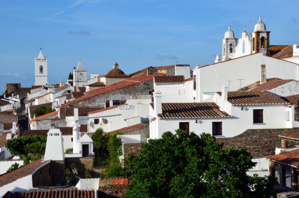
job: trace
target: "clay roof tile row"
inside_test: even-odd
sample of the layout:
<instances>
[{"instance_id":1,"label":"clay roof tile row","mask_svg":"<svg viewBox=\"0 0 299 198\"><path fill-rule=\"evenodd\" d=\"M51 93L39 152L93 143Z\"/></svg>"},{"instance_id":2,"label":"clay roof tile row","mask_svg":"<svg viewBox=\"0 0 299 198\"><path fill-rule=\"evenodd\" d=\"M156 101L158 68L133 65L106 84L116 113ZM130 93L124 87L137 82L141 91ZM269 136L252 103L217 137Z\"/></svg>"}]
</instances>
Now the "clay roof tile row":
<instances>
[{"instance_id":1,"label":"clay roof tile row","mask_svg":"<svg viewBox=\"0 0 299 198\"><path fill-rule=\"evenodd\" d=\"M13 198L93 198L95 197L95 193L94 190L87 190L67 189L47 189L43 190L39 189L35 189L37 190L33 190L22 192L12 192L8 193L3 197L6 198L10 197Z\"/></svg>"},{"instance_id":2,"label":"clay roof tile row","mask_svg":"<svg viewBox=\"0 0 299 198\"><path fill-rule=\"evenodd\" d=\"M184 82L185 78L184 80L184 76L180 75L181 76L158 76L154 77L155 84L156 83L180 83Z\"/></svg>"}]
</instances>

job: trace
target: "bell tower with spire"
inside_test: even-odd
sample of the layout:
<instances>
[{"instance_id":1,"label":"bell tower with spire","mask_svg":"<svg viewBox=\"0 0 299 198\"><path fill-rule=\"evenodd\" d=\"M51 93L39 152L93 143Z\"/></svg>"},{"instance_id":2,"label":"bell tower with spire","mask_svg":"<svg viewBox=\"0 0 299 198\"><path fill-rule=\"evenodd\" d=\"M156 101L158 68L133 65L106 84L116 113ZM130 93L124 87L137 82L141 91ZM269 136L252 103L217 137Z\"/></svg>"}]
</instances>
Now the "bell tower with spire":
<instances>
[{"instance_id":1,"label":"bell tower with spire","mask_svg":"<svg viewBox=\"0 0 299 198\"><path fill-rule=\"evenodd\" d=\"M79 87L83 87L86 83L87 85L87 70L83 68L82 63L80 58L78 62L77 68L74 68L73 73L73 86L76 87L74 86Z\"/></svg>"},{"instance_id":2,"label":"bell tower with spire","mask_svg":"<svg viewBox=\"0 0 299 198\"><path fill-rule=\"evenodd\" d=\"M46 85L48 84L48 80L47 63L47 58L43 56L42 51L42 49L41 48L38 57L34 59L35 65L35 86L42 85Z\"/></svg>"},{"instance_id":3,"label":"bell tower with spire","mask_svg":"<svg viewBox=\"0 0 299 198\"><path fill-rule=\"evenodd\" d=\"M266 30L266 26L261 19L261 17L260 15L258 23L256 24L254 28L254 32L251 35L251 53L255 53L262 52L267 53L268 49L269 49L270 39L270 31L268 31Z\"/></svg>"},{"instance_id":4,"label":"bell tower with spire","mask_svg":"<svg viewBox=\"0 0 299 198\"><path fill-rule=\"evenodd\" d=\"M234 33L231 29L231 27L229 24L229 29L225 32L224 39L222 41L222 61L228 60L234 57L235 49L237 43L237 39L234 37Z\"/></svg>"}]
</instances>

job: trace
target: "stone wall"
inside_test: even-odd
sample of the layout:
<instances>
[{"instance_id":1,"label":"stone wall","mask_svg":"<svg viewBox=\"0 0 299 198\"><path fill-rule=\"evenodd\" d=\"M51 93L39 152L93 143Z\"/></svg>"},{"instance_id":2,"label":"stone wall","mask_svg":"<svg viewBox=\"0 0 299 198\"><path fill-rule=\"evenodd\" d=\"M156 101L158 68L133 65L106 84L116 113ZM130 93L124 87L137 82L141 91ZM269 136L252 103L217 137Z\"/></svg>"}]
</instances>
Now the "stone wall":
<instances>
[{"instance_id":1,"label":"stone wall","mask_svg":"<svg viewBox=\"0 0 299 198\"><path fill-rule=\"evenodd\" d=\"M18 116L16 115L12 115L4 113L0 113L0 120L5 123L11 123L15 121L17 122L18 120Z\"/></svg>"},{"instance_id":2,"label":"stone wall","mask_svg":"<svg viewBox=\"0 0 299 198\"><path fill-rule=\"evenodd\" d=\"M261 157L265 156L274 155L275 153L275 148L281 146L280 143L280 138L277 136L283 134L287 135L295 132L299 132L299 128L294 128L296 129L251 129L247 130L243 133L235 137L229 138L217 138L217 142L219 143L223 143L225 148L227 149L231 147L236 147L234 148L240 149L246 147L253 157ZM290 142L288 142L288 146L293 146L294 144Z\"/></svg>"},{"instance_id":3,"label":"stone wall","mask_svg":"<svg viewBox=\"0 0 299 198\"><path fill-rule=\"evenodd\" d=\"M141 143L137 144L124 144L122 145L122 149L124 160L124 166L127 167L128 163L128 158L129 154L135 155L137 156L139 155L143 145L144 145L144 143Z\"/></svg>"},{"instance_id":4,"label":"stone wall","mask_svg":"<svg viewBox=\"0 0 299 198\"><path fill-rule=\"evenodd\" d=\"M85 170L88 170L90 172L91 176L95 178L95 177L99 177L100 173L103 172L104 169L102 168L94 167L93 162L94 158L92 157L83 157L81 158L65 158L65 161L66 169L69 168L67 169L71 170L71 165L73 162L76 166L78 170L78 173L79 177L84 178L85 178L84 176Z\"/></svg>"}]
</instances>

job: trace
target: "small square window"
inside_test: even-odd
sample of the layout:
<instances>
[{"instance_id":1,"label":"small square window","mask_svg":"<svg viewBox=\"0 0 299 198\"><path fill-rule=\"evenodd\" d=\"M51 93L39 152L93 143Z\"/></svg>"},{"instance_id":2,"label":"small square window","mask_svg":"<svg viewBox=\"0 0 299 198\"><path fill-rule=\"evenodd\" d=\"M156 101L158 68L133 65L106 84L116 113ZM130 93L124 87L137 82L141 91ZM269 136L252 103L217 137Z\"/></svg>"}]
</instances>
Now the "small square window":
<instances>
[{"instance_id":1,"label":"small square window","mask_svg":"<svg viewBox=\"0 0 299 198\"><path fill-rule=\"evenodd\" d=\"M71 142L73 142L73 138L71 138Z\"/></svg>"},{"instance_id":2,"label":"small square window","mask_svg":"<svg viewBox=\"0 0 299 198\"><path fill-rule=\"evenodd\" d=\"M254 109L253 112L253 123L263 123L263 109Z\"/></svg>"},{"instance_id":3,"label":"small square window","mask_svg":"<svg viewBox=\"0 0 299 198\"><path fill-rule=\"evenodd\" d=\"M213 122L212 125L212 129L213 135L222 135L222 122Z\"/></svg>"},{"instance_id":4,"label":"small square window","mask_svg":"<svg viewBox=\"0 0 299 198\"><path fill-rule=\"evenodd\" d=\"M99 119L94 119L94 124L99 124Z\"/></svg>"}]
</instances>

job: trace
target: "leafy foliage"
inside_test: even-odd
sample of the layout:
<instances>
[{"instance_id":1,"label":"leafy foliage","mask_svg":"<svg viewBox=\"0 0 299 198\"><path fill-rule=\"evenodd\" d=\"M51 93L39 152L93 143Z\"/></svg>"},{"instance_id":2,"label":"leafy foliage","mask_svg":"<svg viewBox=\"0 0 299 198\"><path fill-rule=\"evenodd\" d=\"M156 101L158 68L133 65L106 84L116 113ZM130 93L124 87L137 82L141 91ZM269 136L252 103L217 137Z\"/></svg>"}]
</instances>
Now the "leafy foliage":
<instances>
[{"instance_id":1,"label":"leafy foliage","mask_svg":"<svg viewBox=\"0 0 299 198\"><path fill-rule=\"evenodd\" d=\"M256 176L252 177L245 173L256 164L251 161L252 157L245 149L238 150L234 148L224 149L222 144L217 144L215 138L208 134L202 134L200 137L193 133L188 136L183 130L177 130L175 135L168 131L163 134L162 139L150 140L149 144L145 144L139 156L129 156L129 169L132 181L129 186L126 197L233 197L267 197L274 194L273 187L276 183L273 177L260 178Z\"/></svg>"},{"instance_id":2,"label":"leafy foliage","mask_svg":"<svg viewBox=\"0 0 299 198\"><path fill-rule=\"evenodd\" d=\"M31 161L35 161L40 158L44 154L46 145L46 137L36 136L37 135L33 136L24 136L12 139L7 141L6 144L7 149L9 150L12 155L17 155L22 156L25 165L29 163Z\"/></svg>"},{"instance_id":3,"label":"leafy foliage","mask_svg":"<svg viewBox=\"0 0 299 198\"><path fill-rule=\"evenodd\" d=\"M74 79L73 78L73 76L72 72L70 72L68 78L70 80Z\"/></svg>"},{"instance_id":4,"label":"leafy foliage","mask_svg":"<svg viewBox=\"0 0 299 198\"><path fill-rule=\"evenodd\" d=\"M84 177L87 178L91 178L91 176L90 172L86 169L84 173Z\"/></svg>"},{"instance_id":5,"label":"leafy foliage","mask_svg":"<svg viewBox=\"0 0 299 198\"><path fill-rule=\"evenodd\" d=\"M52 108L44 107L38 107L38 108L32 111L32 116L35 115L36 117L41 116L52 112L55 110L50 109Z\"/></svg>"},{"instance_id":6,"label":"leafy foliage","mask_svg":"<svg viewBox=\"0 0 299 198\"><path fill-rule=\"evenodd\" d=\"M9 169L8 168L6 172L9 172L14 170L18 168L19 168L19 164L17 163L15 163L11 165Z\"/></svg>"},{"instance_id":7,"label":"leafy foliage","mask_svg":"<svg viewBox=\"0 0 299 198\"><path fill-rule=\"evenodd\" d=\"M100 128L95 131L95 132L92 136L92 138L96 152L95 151L96 156L108 156L108 151L107 147L109 138L109 134L105 134L104 131Z\"/></svg>"}]
</instances>

